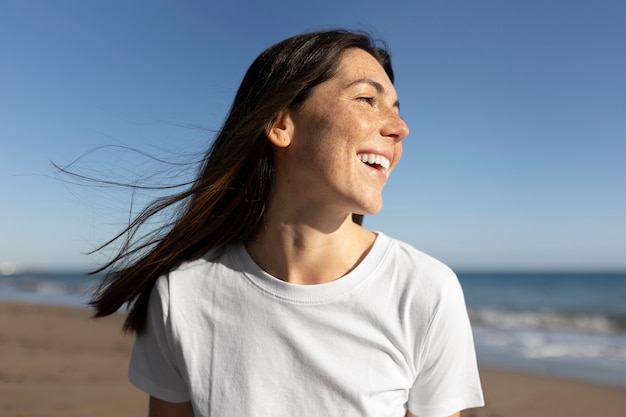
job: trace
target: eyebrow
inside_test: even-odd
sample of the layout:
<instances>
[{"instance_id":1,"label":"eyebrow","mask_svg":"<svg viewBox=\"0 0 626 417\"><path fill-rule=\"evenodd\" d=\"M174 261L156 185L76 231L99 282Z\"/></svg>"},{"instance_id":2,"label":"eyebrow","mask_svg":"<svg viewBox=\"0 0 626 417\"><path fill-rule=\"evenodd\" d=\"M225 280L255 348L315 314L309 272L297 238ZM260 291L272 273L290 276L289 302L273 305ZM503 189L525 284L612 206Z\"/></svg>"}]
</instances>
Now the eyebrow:
<instances>
[{"instance_id":1,"label":"eyebrow","mask_svg":"<svg viewBox=\"0 0 626 417\"><path fill-rule=\"evenodd\" d=\"M380 94L384 94L386 90L382 84L374 80L366 78L361 78L363 79L358 79L349 83L345 88L349 88L355 85L360 84L367 84L375 88L376 92ZM400 105L399 100L395 100L397 101L392 105L395 107L399 109Z\"/></svg>"}]
</instances>

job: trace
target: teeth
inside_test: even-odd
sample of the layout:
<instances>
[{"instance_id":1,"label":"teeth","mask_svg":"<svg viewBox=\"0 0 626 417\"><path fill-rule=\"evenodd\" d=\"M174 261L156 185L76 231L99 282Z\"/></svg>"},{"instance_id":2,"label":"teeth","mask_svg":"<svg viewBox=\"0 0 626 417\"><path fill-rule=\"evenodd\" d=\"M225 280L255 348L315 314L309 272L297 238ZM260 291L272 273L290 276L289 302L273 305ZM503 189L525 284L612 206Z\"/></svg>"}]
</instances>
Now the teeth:
<instances>
[{"instance_id":1,"label":"teeth","mask_svg":"<svg viewBox=\"0 0 626 417\"><path fill-rule=\"evenodd\" d=\"M367 153L361 153L357 155L360 160L364 163L371 165L377 165L381 167L380 171L381 170L384 174L390 166L390 160L383 156L375 154Z\"/></svg>"}]
</instances>

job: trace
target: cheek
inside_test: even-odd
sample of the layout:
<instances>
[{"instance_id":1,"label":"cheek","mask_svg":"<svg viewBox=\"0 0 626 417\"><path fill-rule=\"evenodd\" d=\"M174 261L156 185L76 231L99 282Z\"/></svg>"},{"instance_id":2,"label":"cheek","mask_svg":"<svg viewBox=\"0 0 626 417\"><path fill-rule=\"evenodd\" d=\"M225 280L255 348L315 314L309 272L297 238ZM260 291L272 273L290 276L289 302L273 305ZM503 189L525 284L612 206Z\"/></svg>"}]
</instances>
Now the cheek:
<instances>
[{"instance_id":1,"label":"cheek","mask_svg":"<svg viewBox=\"0 0 626 417\"><path fill-rule=\"evenodd\" d=\"M347 122L345 118L338 114L337 117L333 117L319 118L309 125L309 146L314 147L320 152L330 152L326 157L336 156L339 151L350 147L355 130L355 126Z\"/></svg>"},{"instance_id":2,"label":"cheek","mask_svg":"<svg viewBox=\"0 0 626 417\"><path fill-rule=\"evenodd\" d=\"M392 164L392 166L394 166L398 164L402 156L403 149L402 144L401 142L400 142L396 144L394 148L394 160Z\"/></svg>"},{"instance_id":3,"label":"cheek","mask_svg":"<svg viewBox=\"0 0 626 417\"><path fill-rule=\"evenodd\" d=\"M321 105L307 111L306 117L302 116L296 123L297 128L296 132L297 136L296 142L308 152L322 152L328 157L335 156L355 146L355 142L362 140L363 136L366 136L365 132L370 132L372 127L365 118L355 117L354 113L341 106L326 105L326 108Z\"/></svg>"}]
</instances>

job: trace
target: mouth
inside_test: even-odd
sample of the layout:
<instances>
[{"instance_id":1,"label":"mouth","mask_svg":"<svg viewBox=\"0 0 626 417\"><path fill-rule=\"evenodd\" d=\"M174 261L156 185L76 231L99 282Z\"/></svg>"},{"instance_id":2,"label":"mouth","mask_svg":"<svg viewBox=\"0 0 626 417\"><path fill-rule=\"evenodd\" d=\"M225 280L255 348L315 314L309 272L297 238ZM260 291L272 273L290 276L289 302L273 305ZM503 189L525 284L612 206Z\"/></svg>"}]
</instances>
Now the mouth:
<instances>
[{"instance_id":1,"label":"mouth","mask_svg":"<svg viewBox=\"0 0 626 417\"><path fill-rule=\"evenodd\" d=\"M357 156L361 162L371 167L376 169L384 174L387 172L390 166L390 160L384 156L378 154L368 153L358 153Z\"/></svg>"}]
</instances>

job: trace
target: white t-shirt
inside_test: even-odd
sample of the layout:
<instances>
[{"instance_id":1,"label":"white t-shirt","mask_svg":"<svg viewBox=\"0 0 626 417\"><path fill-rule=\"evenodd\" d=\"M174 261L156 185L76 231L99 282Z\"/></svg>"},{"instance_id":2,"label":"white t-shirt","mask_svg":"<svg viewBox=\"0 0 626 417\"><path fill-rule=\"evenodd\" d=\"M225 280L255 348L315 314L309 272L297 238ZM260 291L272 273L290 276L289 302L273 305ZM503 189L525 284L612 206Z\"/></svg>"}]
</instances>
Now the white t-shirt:
<instances>
[{"instance_id":1,"label":"white t-shirt","mask_svg":"<svg viewBox=\"0 0 626 417\"><path fill-rule=\"evenodd\" d=\"M146 332L136 338L128 375L133 384L150 395L169 402L191 401L196 417L211 416L291 417L296 416L343 417L403 417L407 409L419 417L445 417L463 409L483 405L471 330L461 288L453 272L443 264L404 243L379 234L370 251L355 269L340 279L319 285L293 285L269 275L254 263L243 245L233 245L211 252L202 259L185 264L158 280L151 295Z\"/></svg>"}]
</instances>

